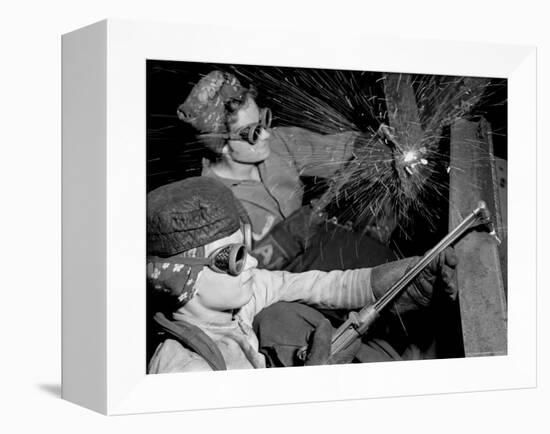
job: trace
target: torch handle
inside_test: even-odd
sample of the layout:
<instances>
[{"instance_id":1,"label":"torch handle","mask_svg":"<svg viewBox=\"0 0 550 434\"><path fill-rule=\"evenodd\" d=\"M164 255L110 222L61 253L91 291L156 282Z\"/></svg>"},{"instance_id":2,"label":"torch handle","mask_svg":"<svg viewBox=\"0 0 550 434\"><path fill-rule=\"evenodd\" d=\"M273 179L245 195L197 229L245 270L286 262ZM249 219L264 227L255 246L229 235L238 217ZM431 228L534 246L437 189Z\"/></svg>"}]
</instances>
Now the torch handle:
<instances>
[{"instance_id":1,"label":"torch handle","mask_svg":"<svg viewBox=\"0 0 550 434\"><path fill-rule=\"evenodd\" d=\"M348 319L337 329L333 335L331 350L331 355L336 354L348 346L357 338L366 333L377 318L381 311L397 297L424 269L431 261L445 249L456 241L467 231L473 227L482 224L487 224L490 220L490 214L485 203L486 202L480 201L477 208L470 214L453 230L445 237L395 283L392 286L384 295L371 306L367 306L356 313L351 313Z\"/></svg>"}]
</instances>

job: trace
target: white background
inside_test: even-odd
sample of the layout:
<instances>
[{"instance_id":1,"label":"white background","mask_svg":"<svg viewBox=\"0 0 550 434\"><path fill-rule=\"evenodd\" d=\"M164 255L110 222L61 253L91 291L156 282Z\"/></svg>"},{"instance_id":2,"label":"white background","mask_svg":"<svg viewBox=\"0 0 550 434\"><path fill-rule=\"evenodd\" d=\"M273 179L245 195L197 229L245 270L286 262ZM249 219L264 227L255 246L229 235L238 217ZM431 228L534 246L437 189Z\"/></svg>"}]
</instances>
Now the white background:
<instances>
[{"instance_id":1,"label":"white background","mask_svg":"<svg viewBox=\"0 0 550 434\"><path fill-rule=\"evenodd\" d=\"M550 397L550 388L544 363L548 364L547 320L541 316L548 304L544 289L549 279L541 274L539 281L539 387L533 390L458 394L345 402L147 415L106 418L60 400L60 34L107 17L167 21L191 21L216 24L237 24L242 20L255 20L256 25L317 31L344 31L351 27L378 35L539 45L539 222L547 219L547 205L543 203L544 189L548 176L544 161L549 158L542 119L549 119L547 94L550 71L548 57L550 45L547 16L539 2L523 1L507 7L496 2L381 1L376 3L337 1L338 8L302 5L295 1L260 2L200 1L195 2L171 1L141 2L99 0L90 5L65 1L34 2L24 1L0 8L2 56L0 72L1 119L2 251L3 301L0 315L2 340L0 395L3 399L0 426L2 432L132 432L136 433L166 430L213 432L341 432L345 430L399 432L404 430L430 432L518 432L547 432L550 426L544 399ZM548 231L539 223L539 269L543 269Z\"/></svg>"}]
</instances>

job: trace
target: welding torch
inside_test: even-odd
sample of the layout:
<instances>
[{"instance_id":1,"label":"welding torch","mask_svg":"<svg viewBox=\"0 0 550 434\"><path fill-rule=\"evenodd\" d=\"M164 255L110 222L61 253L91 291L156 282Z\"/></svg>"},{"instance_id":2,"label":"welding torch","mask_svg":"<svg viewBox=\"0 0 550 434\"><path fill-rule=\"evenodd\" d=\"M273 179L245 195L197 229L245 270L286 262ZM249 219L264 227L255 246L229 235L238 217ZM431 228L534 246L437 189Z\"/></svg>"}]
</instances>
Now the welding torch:
<instances>
[{"instance_id":1,"label":"welding torch","mask_svg":"<svg viewBox=\"0 0 550 434\"><path fill-rule=\"evenodd\" d=\"M481 225L488 225L492 235L496 238L496 234L492 225L490 213L485 202L480 201L475 209L454 229L429 251L397 281L393 284L389 290L372 305L365 307L357 312L350 312L348 319L333 333L330 355L334 356L348 347L368 331L384 309L393 302L412 281L444 250L455 242L471 228ZM298 352L298 358L304 361L308 347L302 347Z\"/></svg>"}]
</instances>

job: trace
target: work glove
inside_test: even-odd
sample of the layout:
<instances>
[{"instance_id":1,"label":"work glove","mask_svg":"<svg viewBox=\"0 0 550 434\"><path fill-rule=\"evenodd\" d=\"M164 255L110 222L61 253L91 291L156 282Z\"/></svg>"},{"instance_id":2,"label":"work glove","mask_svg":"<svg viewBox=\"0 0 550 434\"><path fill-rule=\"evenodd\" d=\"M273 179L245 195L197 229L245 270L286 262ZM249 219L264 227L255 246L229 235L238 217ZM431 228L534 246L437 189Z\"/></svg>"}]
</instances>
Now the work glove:
<instances>
[{"instance_id":1,"label":"work glove","mask_svg":"<svg viewBox=\"0 0 550 434\"><path fill-rule=\"evenodd\" d=\"M333 356L331 356L331 346L334 329L328 320L325 318L318 323L316 327L311 333L308 342L304 366L351 363L355 356L361 345L361 340L357 339L345 348Z\"/></svg>"},{"instance_id":2,"label":"work glove","mask_svg":"<svg viewBox=\"0 0 550 434\"><path fill-rule=\"evenodd\" d=\"M447 299L454 301L457 296L456 267L459 261L453 248L448 247L429 263L423 270L393 303L393 308L399 312L411 311L426 307L432 302L436 288ZM375 299L377 300L390 289L392 285L410 269L413 265L419 261L420 257L413 257L381 265L373 268L371 275L371 284Z\"/></svg>"},{"instance_id":3,"label":"work glove","mask_svg":"<svg viewBox=\"0 0 550 434\"><path fill-rule=\"evenodd\" d=\"M304 366L321 365L327 364L330 357L332 334L332 327L328 319L322 318L310 332L306 348L306 356L304 362Z\"/></svg>"},{"instance_id":4,"label":"work glove","mask_svg":"<svg viewBox=\"0 0 550 434\"><path fill-rule=\"evenodd\" d=\"M413 299L423 299L429 304L433 294L433 290L436 285L449 300L455 301L458 293L456 277L456 267L458 264L458 258L453 247L449 247L441 253L433 260L428 265L413 282L412 288L407 288L407 291L411 293Z\"/></svg>"},{"instance_id":5,"label":"work glove","mask_svg":"<svg viewBox=\"0 0 550 434\"><path fill-rule=\"evenodd\" d=\"M381 123L377 131L377 135L386 143L391 142L395 142L396 138L395 129L383 123Z\"/></svg>"},{"instance_id":6,"label":"work glove","mask_svg":"<svg viewBox=\"0 0 550 434\"><path fill-rule=\"evenodd\" d=\"M348 363L352 361L360 345L360 339L333 358L330 355L333 330L330 322L317 310L309 306L299 303L279 302L261 311L254 319L253 328L259 340L259 350L266 358L266 363L268 367L335 364L340 363Z\"/></svg>"}]
</instances>

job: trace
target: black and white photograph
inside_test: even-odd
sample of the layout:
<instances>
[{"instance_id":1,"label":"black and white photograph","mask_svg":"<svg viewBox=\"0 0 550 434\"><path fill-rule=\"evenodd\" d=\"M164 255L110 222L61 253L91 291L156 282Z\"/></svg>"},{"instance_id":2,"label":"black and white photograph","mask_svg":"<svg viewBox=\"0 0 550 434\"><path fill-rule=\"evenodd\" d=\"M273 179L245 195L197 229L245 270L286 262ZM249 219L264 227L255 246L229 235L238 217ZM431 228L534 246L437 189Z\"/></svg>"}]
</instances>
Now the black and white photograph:
<instances>
[{"instance_id":1,"label":"black and white photograph","mask_svg":"<svg viewBox=\"0 0 550 434\"><path fill-rule=\"evenodd\" d=\"M550 35L541 1L443 3L430 0L307 2L286 1L132 2L128 0L81 2L4 2L2 90L4 264L3 336L4 408L0 432L113 433L199 432L204 433L391 433L548 432L549 364L547 297L549 148L547 133Z\"/></svg>"},{"instance_id":2,"label":"black and white photograph","mask_svg":"<svg viewBox=\"0 0 550 434\"><path fill-rule=\"evenodd\" d=\"M508 355L507 239L508 81L502 78L251 65L148 59L146 63L146 265L147 293L146 368L148 374L365 363L503 356Z\"/></svg>"}]
</instances>

